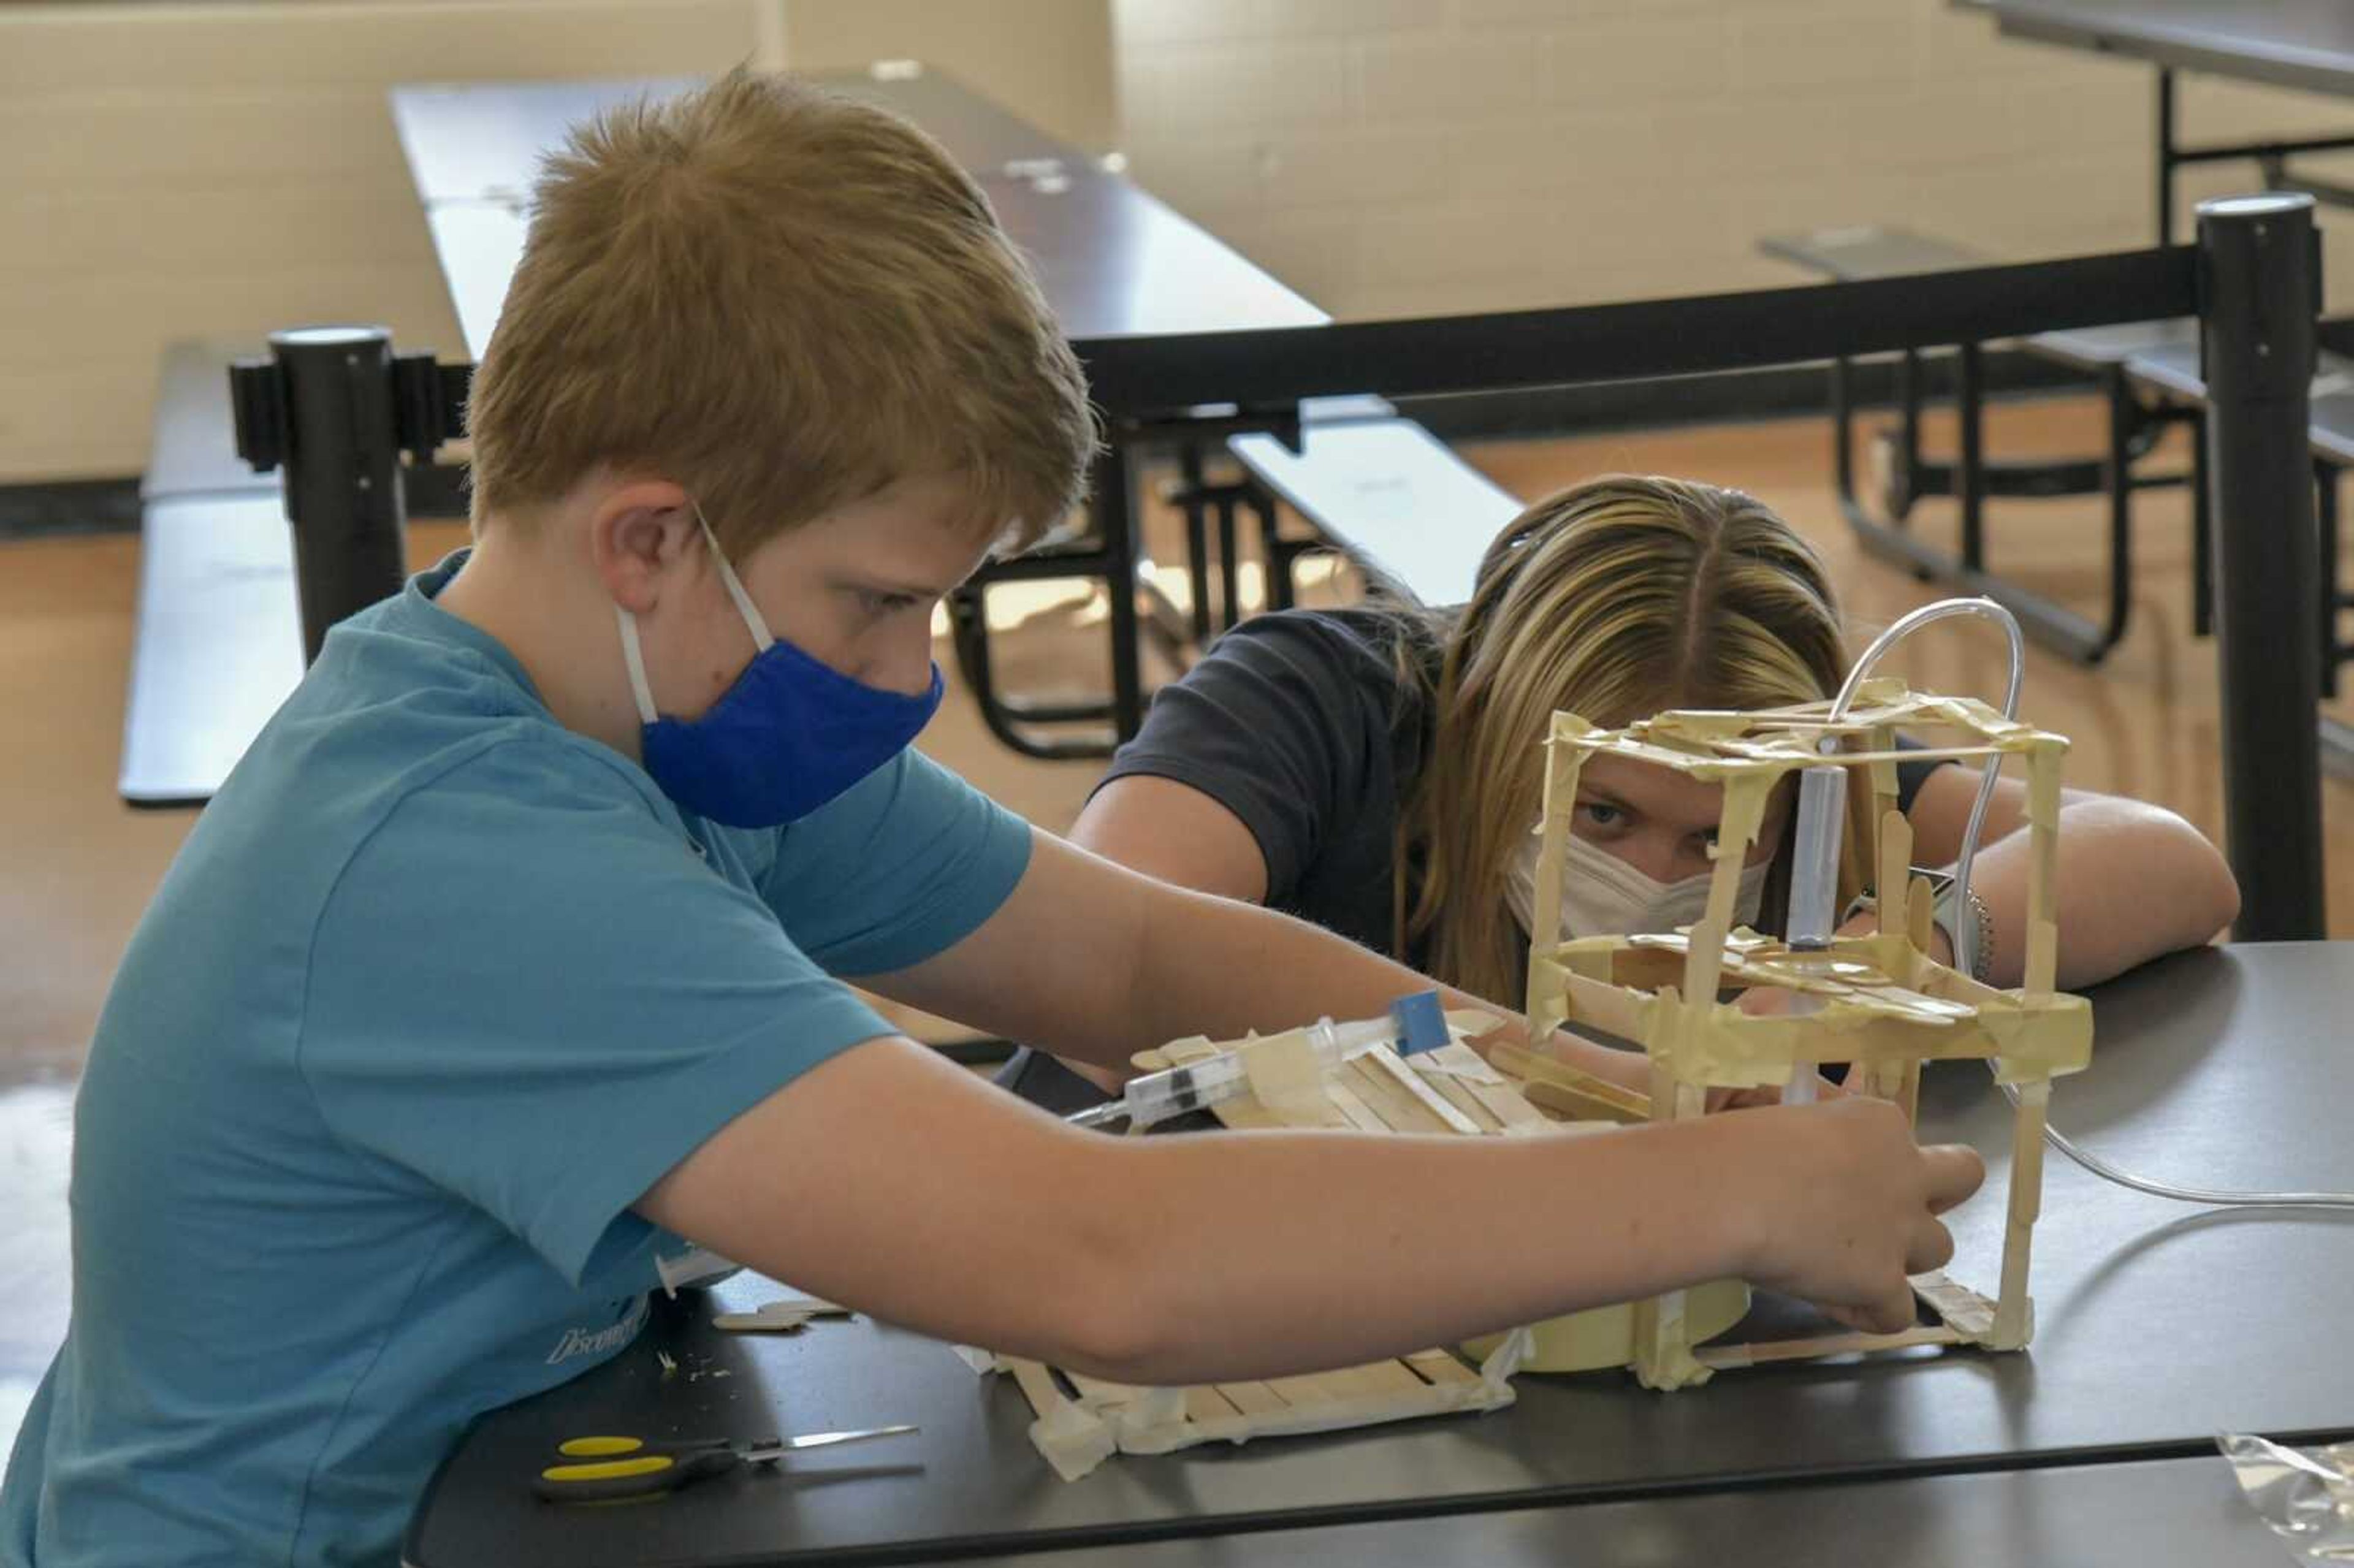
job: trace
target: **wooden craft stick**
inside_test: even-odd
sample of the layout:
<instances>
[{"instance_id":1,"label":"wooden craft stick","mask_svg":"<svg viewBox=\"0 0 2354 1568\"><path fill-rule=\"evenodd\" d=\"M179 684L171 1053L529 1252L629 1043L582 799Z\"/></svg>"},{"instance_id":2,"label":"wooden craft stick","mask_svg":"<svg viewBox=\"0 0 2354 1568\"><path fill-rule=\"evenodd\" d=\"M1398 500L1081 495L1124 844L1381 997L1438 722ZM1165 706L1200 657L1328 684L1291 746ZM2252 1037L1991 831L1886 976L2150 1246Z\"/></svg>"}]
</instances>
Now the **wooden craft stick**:
<instances>
[{"instance_id":1,"label":"wooden craft stick","mask_svg":"<svg viewBox=\"0 0 2354 1568\"><path fill-rule=\"evenodd\" d=\"M2028 1288L2033 1227L2040 1214L2045 1128L2052 1081L2046 1079L2020 1084L2012 1132L2012 1156L2004 1251L1992 1342L1995 1349L2022 1348L2031 1332L2031 1307Z\"/></svg>"},{"instance_id":2,"label":"wooden craft stick","mask_svg":"<svg viewBox=\"0 0 2354 1568\"><path fill-rule=\"evenodd\" d=\"M1523 1136L1543 1134L1554 1125L1516 1089L1505 1085L1491 1086L1470 1081L1463 1086L1500 1122L1504 1136Z\"/></svg>"},{"instance_id":3,"label":"wooden craft stick","mask_svg":"<svg viewBox=\"0 0 2354 1568\"><path fill-rule=\"evenodd\" d=\"M1267 1386L1283 1399L1288 1407L1296 1409L1325 1404L1355 1391L1343 1372L1271 1378L1265 1380Z\"/></svg>"},{"instance_id":4,"label":"wooden craft stick","mask_svg":"<svg viewBox=\"0 0 2354 1568\"><path fill-rule=\"evenodd\" d=\"M1890 811L1899 810L1900 777L1893 760L1874 760L1867 765L1872 795L1872 821L1883 821ZM1894 731L1891 726L1872 726L1867 743L1872 753L1889 754L1894 747ZM1884 897L1887 889L1883 886L1880 891Z\"/></svg>"},{"instance_id":5,"label":"wooden craft stick","mask_svg":"<svg viewBox=\"0 0 2354 1568\"><path fill-rule=\"evenodd\" d=\"M1522 1046L1500 1042L1492 1048L1490 1060L1503 1072L1521 1078L1524 1085L1543 1082L1595 1097L1625 1113L1622 1119L1646 1120L1650 1118L1652 1102L1649 1097L1543 1054L1532 1052Z\"/></svg>"},{"instance_id":6,"label":"wooden craft stick","mask_svg":"<svg viewBox=\"0 0 2354 1568\"><path fill-rule=\"evenodd\" d=\"M1911 1283L1917 1298L1967 1342L1983 1342L1991 1337L1996 1305L1978 1293L1951 1279L1940 1270L1913 1277Z\"/></svg>"},{"instance_id":7,"label":"wooden craft stick","mask_svg":"<svg viewBox=\"0 0 2354 1568\"><path fill-rule=\"evenodd\" d=\"M1419 1375L1402 1360L1394 1359L1353 1369L1361 1374L1360 1384L1376 1393L1405 1394L1420 1393L1429 1386L1429 1381Z\"/></svg>"},{"instance_id":8,"label":"wooden craft stick","mask_svg":"<svg viewBox=\"0 0 2354 1568\"><path fill-rule=\"evenodd\" d=\"M1416 1100L1425 1111L1439 1122L1441 1129L1466 1136L1477 1136L1482 1130L1478 1124L1450 1104L1388 1046L1377 1045L1356 1059L1370 1070L1387 1079Z\"/></svg>"},{"instance_id":9,"label":"wooden craft stick","mask_svg":"<svg viewBox=\"0 0 2354 1568\"><path fill-rule=\"evenodd\" d=\"M1433 1349L1411 1353L1402 1359L1410 1369L1433 1384L1476 1383L1480 1381L1477 1372L1444 1350Z\"/></svg>"},{"instance_id":10,"label":"wooden craft stick","mask_svg":"<svg viewBox=\"0 0 2354 1568\"><path fill-rule=\"evenodd\" d=\"M1362 1131L1380 1133L1391 1130L1390 1126L1350 1086L1342 1075L1336 1073L1327 1079L1326 1093L1350 1125Z\"/></svg>"},{"instance_id":11,"label":"wooden craft stick","mask_svg":"<svg viewBox=\"0 0 2354 1568\"><path fill-rule=\"evenodd\" d=\"M1278 1392L1262 1381L1214 1384L1219 1393L1238 1412L1246 1416L1263 1416L1278 1414L1289 1406Z\"/></svg>"},{"instance_id":12,"label":"wooden craft stick","mask_svg":"<svg viewBox=\"0 0 2354 1568\"><path fill-rule=\"evenodd\" d=\"M2024 991L2030 999L2050 996L2056 980L2057 925L2056 890L2060 798L2060 771L2065 744L2052 739L2039 743L2029 758L2029 818L2031 837Z\"/></svg>"},{"instance_id":13,"label":"wooden craft stick","mask_svg":"<svg viewBox=\"0 0 2354 1568\"><path fill-rule=\"evenodd\" d=\"M1894 935L1906 931L1906 905L1910 892L1914 834L1909 821L1900 810L1889 810L1880 817L1875 915L1878 930L1883 935Z\"/></svg>"},{"instance_id":14,"label":"wooden craft stick","mask_svg":"<svg viewBox=\"0 0 2354 1568\"><path fill-rule=\"evenodd\" d=\"M1184 1388L1185 1412L1188 1419L1198 1422L1230 1421L1242 1414L1236 1405L1214 1385L1196 1385Z\"/></svg>"},{"instance_id":15,"label":"wooden craft stick","mask_svg":"<svg viewBox=\"0 0 2354 1568\"><path fill-rule=\"evenodd\" d=\"M1145 1387L1114 1383L1066 1369L1063 1373L1076 1393L1081 1404L1091 1409L1099 1409L1129 1404L1152 1391Z\"/></svg>"},{"instance_id":16,"label":"wooden craft stick","mask_svg":"<svg viewBox=\"0 0 2354 1568\"><path fill-rule=\"evenodd\" d=\"M1935 895L1928 879L1915 876L1907 884L1905 934L1910 944L1917 952L1925 954L1930 951L1935 922Z\"/></svg>"},{"instance_id":17,"label":"wooden craft stick","mask_svg":"<svg viewBox=\"0 0 2354 1568\"><path fill-rule=\"evenodd\" d=\"M1648 1114L1631 1112L1617 1102L1586 1090L1538 1078L1524 1085L1522 1092L1532 1105L1556 1112L1575 1121L1599 1121L1620 1125L1632 1125L1649 1121Z\"/></svg>"},{"instance_id":18,"label":"wooden craft stick","mask_svg":"<svg viewBox=\"0 0 2354 1568\"><path fill-rule=\"evenodd\" d=\"M1341 1076L1393 1130L1404 1133L1436 1133L1454 1130L1413 1095L1373 1067L1364 1056L1346 1064Z\"/></svg>"},{"instance_id":19,"label":"wooden craft stick","mask_svg":"<svg viewBox=\"0 0 2354 1568\"><path fill-rule=\"evenodd\" d=\"M1278 1129L1295 1125L1246 1094L1223 1101L1214 1107L1213 1113L1223 1126L1233 1130Z\"/></svg>"},{"instance_id":20,"label":"wooden craft stick","mask_svg":"<svg viewBox=\"0 0 2354 1568\"><path fill-rule=\"evenodd\" d=\"M1444 1079L1469 1087L1511 1088L1510 1081L1471 1043L1458 1038L1447 1044L1412 1056L1407 1065L1434 1084ZM1492 1029L1479 1038L1489 1045L1513 1044Z\"/></svg>"},{"instance_id":21,"label":"wooden craft stick","mask_svg":"<svg viewBox=\"0 0 2354 1568\"><path fill-rule=\"evenodd\" d=\"M1424 1082L1443 1097L1483 1136L1501 1133L1505 1125L1472 1091L1469 1085L1447 1074L1419 1074Z\"/></svg>"},{"instance_id":22,"label":"wooden craft stick","mask_svg":"<svg viewBox=\"0 0 2354 1568\"><path fill-rule=\"evenodd\" d=\"M1531 956L1550 952L1559 940L1561 882L1584 752L1570 743L1574 736L1592 727L1574 715L1555 713L1545 748L1541 848L1534 877Z\"/></svg>"},{"instance_id":23,"label":"wooden craft stick","mask_svg":"<svg viewBox=\"0 0 2354 1568\"><path fill-rule=\"evenodd\" d=\"M1321 1114L1328 1104L1323 1091L1325 1072L1304 1031L1295 1030L1246 1043L1236 1052L1250 1086L1252 1096L1264 1107L1288 1119Z\"/></svg>"},{"instance_id":24,"label":"wooden craft stick","mask_svg":"<svg viewBox=\"0 0 2354 1568\"><path fill-rule=\"evenodd\" d=\"M1021 1358L1007 1357L1004 1362L1035 1414L1042 1419L1074 1404L1055 1382L1052 1371L1043 1363Z\"/></svg>"}]
</instances>

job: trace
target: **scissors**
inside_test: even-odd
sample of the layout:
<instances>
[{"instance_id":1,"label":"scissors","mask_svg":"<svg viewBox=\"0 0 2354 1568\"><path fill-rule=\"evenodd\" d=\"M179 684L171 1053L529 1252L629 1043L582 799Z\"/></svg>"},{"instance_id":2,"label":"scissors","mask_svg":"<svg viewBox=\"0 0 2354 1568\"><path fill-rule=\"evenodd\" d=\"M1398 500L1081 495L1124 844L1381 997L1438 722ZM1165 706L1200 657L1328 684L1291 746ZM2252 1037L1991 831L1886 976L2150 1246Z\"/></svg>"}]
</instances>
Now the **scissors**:
<instances>
[{"instance_id":1,"label":"scissors","mask_svg":"<svg viewBox=\"0 0 2354 1568\"><path fill-rule=\"evenodd\" d=\"M607 1502L656 1495L748 1466L772 1462L787 1453L917 1432L912 1424L746 1441L724 1439L651 1441L632 1436L585 1436L560 1443L557 1453L575 1463L561 1463L543 1468L533 1488L541 1498L557 1502Z\"/></svg>"}]
</instances>

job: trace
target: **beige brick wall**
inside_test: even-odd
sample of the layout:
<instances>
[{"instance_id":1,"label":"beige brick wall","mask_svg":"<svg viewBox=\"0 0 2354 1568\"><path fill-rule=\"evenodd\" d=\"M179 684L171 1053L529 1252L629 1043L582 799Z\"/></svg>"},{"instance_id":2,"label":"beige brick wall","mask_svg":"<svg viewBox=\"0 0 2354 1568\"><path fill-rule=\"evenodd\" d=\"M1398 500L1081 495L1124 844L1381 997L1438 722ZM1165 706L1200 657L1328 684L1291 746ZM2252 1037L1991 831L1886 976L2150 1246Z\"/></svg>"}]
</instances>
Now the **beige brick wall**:
<instances>
[{"instance_id":1,"label":"beige brick wall","mask_svg":"<svg viewBox=\"0 0 2354 1568\"><path fill-rule=\"evenodd\" d=\"M706 71L751 56L818 69L889 54L931 58L1057 133L1092 149L1120 142L1143 182L1328 308L1347 316L1492 308L1788 281L1791 273L1753 254L1755 237L1772 228L1875 219L1908 221L2018 257L2145 243L2150 228L2149 73L2132 65L1996 39L1987 24L1935 0L245 0L0 4L0 482L136 472L144 461L159 346L173 336L249 333L303 319L381 319L407 344L455 352L460 342L383 103L384 88L398 81ZM2191 80L2183 96L2192 135L2354 128L2354 104ZM2187 182L2191 194L2223 191L2253 176L2218 168ZM2334 250L2332 277L2354 284L2354 242Z\"/></svg>"},{"instance_id":2,"label":"beige brick wall","mask_svg":"<svg viewBox=\"0 0 2354 1568\"><path fill-rule=\"evenodd\" d=\"M2154 236L2154 89L2147 67L1998 38L1988 22L1930 0L1113 0L1119 86L1133 175L1336 315L1363 317L1572 302L1790 282L1797 274L1755 254L1755 238L1776 229L1867 221L1904 222L2017 259L2144 245ZM2185 78L2182 121L2191 139L2354 130L2354 103ZM2184 179L2182 212L2200 196L2251 187L2253 166L2221 164ZM2332 252L2333 297L2354 298L2354 228Z\"/></svg>"},{"instance_id":3,"label":"beige brick wall","mask_svg":"<svg viewBox=\"0 0 2354 1568\"><path fill-rule=\"evenodd\" d=\"M1113 124L1107 0L184 0L0 5L0 482L136 473L145 463L159 349L175 336L243 334L317 319L381 320L405 345L458 355L463 349L386 107L385 89L403 81L652 75L715 70L752 57L818 69L886 56L922 57L966 77L1040 122L1090 147L1109 146Z\"/></svg>"},{"instance_id":4,"label":"beige brick wall","mask_svg":"<svg viewBox=\"0 0 2354 1568\"><path fill-rule=\"evenodd\" d=\"M785 56L797 69L859 67L877 58L913 58L932 62L1055 136L1087 152L1101 154L1117 146L1119 128L1113 85L1109 0L786 0L783 37Z\"/></svg>"},{"instance_id":5,"label":"beige brick wall","mask_svg":"<svg viewBox=\"0 0 2354 1568\"><path fill-rule=\"evenodd\" d=\"M284 0L254 4L60 4L0 7L0 480L137 472L144 463L159 348L175 336L249 333L322 318L384 321L408 346L462 349L385 104L385 89L398 81L680 72L723 67L753 52L752 10L745 0L513 0L469 5L415 0Z\"/></svg>"}]
</instances>

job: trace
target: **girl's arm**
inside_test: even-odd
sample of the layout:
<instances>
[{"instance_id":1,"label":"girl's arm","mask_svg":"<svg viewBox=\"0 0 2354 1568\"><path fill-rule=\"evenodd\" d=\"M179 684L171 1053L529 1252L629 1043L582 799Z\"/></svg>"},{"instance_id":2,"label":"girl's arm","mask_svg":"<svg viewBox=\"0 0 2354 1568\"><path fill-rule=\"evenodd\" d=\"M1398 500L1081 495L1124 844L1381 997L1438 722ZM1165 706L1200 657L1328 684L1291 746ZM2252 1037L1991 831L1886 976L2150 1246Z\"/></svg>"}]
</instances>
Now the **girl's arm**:
<instances>
[{"instance_id":1,"label":"girl's arm","mask_svg":"<svg viewBox=\"0 0 2354 1568\"><path fill-rule=\"evenodd\" d=\"M2058 845L2058 985L2071 990L2092 985L2161 955L2208 941L2237 916L2239 891L2224 857L2196 830L2170 810L2122 798L2070 790L2062 793ZM2022 781L2003 778L1990 801L1973 872L1973 887L1986 903L1993 929L1989 980L1998 987L2016 987L2024 976L2030 836L2025 828L2026 787ZM1947 865L1957 856L1978 779L1977 768L1940 767L1923 783L1908 816L1915 833L1915 860L1925 865Z\"/></svg>"},{"instance_id":2,"label":"girl's arm","mask_svg":"<svg viewBox=\"0 0 2354 1568\"><path fill-rule=\"evenodd\" d=\"M1089 800L1069 834L1071 842L1105 858L1177 886L1255 904L1266 900L1269 870L1261 848L1244 821L1209 794L1175 780L1147 775L1128 775L1106 783Z\"/></svg>"}]
</instances>

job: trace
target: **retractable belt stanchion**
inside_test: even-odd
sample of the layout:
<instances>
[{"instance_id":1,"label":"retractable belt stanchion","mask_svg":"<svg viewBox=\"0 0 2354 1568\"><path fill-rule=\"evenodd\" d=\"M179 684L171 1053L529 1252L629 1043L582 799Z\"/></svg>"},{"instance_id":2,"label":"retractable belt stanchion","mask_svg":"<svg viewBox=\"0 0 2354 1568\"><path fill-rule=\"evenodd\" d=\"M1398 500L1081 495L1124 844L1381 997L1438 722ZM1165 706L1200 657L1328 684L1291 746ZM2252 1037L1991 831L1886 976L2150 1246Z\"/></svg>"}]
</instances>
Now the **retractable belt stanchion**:
<instances>
[{"instance_id":1,"label":"retractable belt stanchion","mask_svg":"<svg viewBox=\"0 0 2354 1568\"><path fill-rule=\"evenodd\" d=\"M388 331L376 326L335 325L291 329L271 334L270 359L239 362L230 370L239 454L259 472L282 466L307 664L316 657L332 625L398 590L405 576L403 450L425 462L443 441L460 433L465 367L440 367L429 355L394 356Z\"/></svg>"},{"instance_id":2,"label":"retractable belt stanchion","mask_svg":"<svg viewBox=\"0 0 2354 1568\"><path fill-rule=\"evenodd\" d=\"M2312 197L2296 193L2203 202L2197 210L2201 269L2201 352L2209 400L2206 430L2217 611L2229 857L2241 885L2243 910L2233 934L2243 940L2320 939L2326 933L2317 730L2319 626L2312 580L2320 562L2309 439L2309 391L2316 361L2319 275Z\"/></svg>"}]
</instances>

